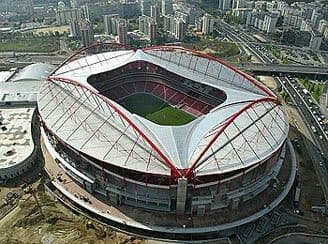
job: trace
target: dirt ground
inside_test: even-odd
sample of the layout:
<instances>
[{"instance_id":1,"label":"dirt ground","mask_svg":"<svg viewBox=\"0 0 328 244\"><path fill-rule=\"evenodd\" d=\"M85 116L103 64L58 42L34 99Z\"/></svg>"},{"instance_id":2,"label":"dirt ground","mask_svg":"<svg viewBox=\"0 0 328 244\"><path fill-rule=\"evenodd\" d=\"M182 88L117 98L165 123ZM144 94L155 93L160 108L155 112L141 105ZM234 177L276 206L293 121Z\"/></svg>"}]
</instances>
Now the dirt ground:
<instances>
[{"instance_id":1,"label":"dirt ground","mask_svg":"<svg viewBox=\"0 0 328 244\"><path fill-rule=\"evenodd\" d=\"M42 32L44 33L53 32L53 33L57 31L61 34L65 32L69 33L69 26L67 25L68 26L64 25L66 26L58 26L42 28L34 29L33 32L38 34Z\"/></svg>"},{"instance_id":2,"label":"dirt ground","mask_svg":"<svg viewBox=\"0 0 328 244\"><path fill-rule=\"evenodd\" d=\"M70 244L91 243L99 244L106 243L146 243L143 239L138 238L121 233L92 221L84 216L74 214L60 203L53 200L45 191L42 178L30 184L32 190L25 194L20 187L11 188L9 187L0 187L0 205L2 204L2 200L7 192L12 191L21 192L22 195L16 207L14 206L12 211L0 220L0 243L30 244L32 243L57 244L70 243Z\"/></svg>"},{"instance_id":3,"label":"dirt ground","mask_svg":"<svg viewBox=\"0 0 328 244\"><path fill-rule=\"evenodd\" d=\"M260 76L258 77L261 82L266 86L272 90L276 90L277 88L277 83L273 77L269 76Z\"/></svg>"},{"instance_id":4,"label":"dirt ground","mask_svg":"<svg viewBox=\"0 0 328 244\"><path fill-rule=\"evenodd\" d=\"M290 128L289 137L292 141L296 154L298 165L298 177L299 187L301 188L300 201L300 211L304 212L304 216L319 221L328 220L319 214L313 213L310 208L314 205L324 205L324 196L320 186L319 181L315 172L308 150L304 144L304 140L308 140L307 136L297 129L294 118L298 121L300 121L300 118L296 117L296 112L294 107L288 106L287 110L289 117L291 126ZM301 124L297 123L297 127L303 128Z\"/></svg>"}]
</instances>

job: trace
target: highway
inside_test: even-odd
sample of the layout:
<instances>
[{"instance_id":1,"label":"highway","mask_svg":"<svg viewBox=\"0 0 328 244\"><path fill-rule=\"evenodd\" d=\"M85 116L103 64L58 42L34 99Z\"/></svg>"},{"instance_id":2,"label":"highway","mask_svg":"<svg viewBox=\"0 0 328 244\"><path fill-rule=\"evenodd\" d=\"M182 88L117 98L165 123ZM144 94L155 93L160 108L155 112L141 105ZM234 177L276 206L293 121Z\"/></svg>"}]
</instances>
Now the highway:
<instances>
[{"instance_id":1,"label":"highway","mask_svg":"<svg viewBox=\"0 0 328 244\"><path fill-rule=\"evenodd\" d=\"M305 145L309 153L313 163L314 168L318 177L326 200L326 204L328 204L327 200L328 198L328 169L327 160L325 157L324 153L327 152L328 145L327 134L323 131L328 130L328 125L324 126L320 124L315 116L312 111L316 111L318 108L315 110L309 108L310 106L313 107L318 105L309 104L303 97L307 95L302 94L300 86L293 78L284 77L282 78L277 78L282 85L285 91L287 91L290 96L292 101L296 106L300 112L301 117L306 121L306 125L315 144L308 140L305 141ZM311 126L314 126L317 132L313 133Z\"/></svg>"},{"instance_id":2,"label":"highway","mask_svg":"<svg viewBox=\"0 0 328 244\"><path fill-rule=\"evenodd\" d=\"M312 159L314 168L318 177L320 183L326 200L326 204L328 204L328 169L327 160L328 142L327 133L328 129L327 125L322 125L318 119L318 115L320 114L320 110L317 104L313 104L313 97L309 98L308 95L302 93L302 88L297 80L287 76L285 77L280 77L276 79L289 95L296 106L299 112L304 119L304 121L308 128L310 134L314 140L315 145L308 145L308 150ZM241 32L240 30L236 31L224 22L218 21L221 32L225 32L233 41L244 42L244 47L254 54L262 63L271 64L276 62L273 56L263 48L250 43L254 39L245 33ZM307 100L311 98L312 103ZM310 127L314 125L314 129Z\"/></svg>"},{"instance_id":3,"label":"highway","mask_svg":"<svg viewBox=\"0 0 328 244\"><path fill-rule=\"evenodd\" d=\"M240 69L244 71L248 71L264 73L271 74L300 74L323 75L327 76L328 74L328 66L321 66L299 65L282 64L264 63L242 63L240 64L236 64L236 66Z\"/></svg>"}]
</instances>

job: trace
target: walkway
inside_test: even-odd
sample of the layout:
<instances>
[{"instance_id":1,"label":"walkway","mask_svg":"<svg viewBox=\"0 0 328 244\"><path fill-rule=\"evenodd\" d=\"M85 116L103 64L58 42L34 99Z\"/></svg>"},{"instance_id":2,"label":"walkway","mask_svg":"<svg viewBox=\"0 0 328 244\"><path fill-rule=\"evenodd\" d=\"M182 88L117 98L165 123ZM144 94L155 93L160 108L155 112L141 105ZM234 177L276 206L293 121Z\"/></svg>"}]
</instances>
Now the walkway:
<instances>
[{"instance_id":1,"label":"walkway","mask_svg":"<svg viewBox=\"0 0 328 244\"><path fill-rule=\"evenodd\" d=\"M275 199L267 204L261 202L263 198L261 194L253 199L254 202L246 205L251 205L260 202L261 207L256 209L248 207L244 207L242 212L240 208L234 214L232 210L229 211L230 215L235 215L239 217L227 223L230 218L224 218L225 213L211 214L211 218L205 215L204 217L179 216L172 214L149 211L142 209L138 209L128 206L115 206L105 203L91 194L74 182L56 162L50 156L43 142L41 143L45 159L45 167L52 181L52 184L68 199L80 208L85 209L93 215L100 216L96 219L108 219L108 221L120 226L118 228L132 232L155 234L164 238L169 235L168 240L173 235L175 240L180 238L179 235L186 237L188 235L208 235L232 228L255 220L271 211L274 208L285 198L292 186L296 172L296 160L294 150L289 140L288 144L291 160L291 164L284 163L278 177L282 185L282 190L275 198ZM263 192L269 195L275 195L273 190L268 189ZM264 204L268 207L263 208Z\"/></svg>"}]
</instances>

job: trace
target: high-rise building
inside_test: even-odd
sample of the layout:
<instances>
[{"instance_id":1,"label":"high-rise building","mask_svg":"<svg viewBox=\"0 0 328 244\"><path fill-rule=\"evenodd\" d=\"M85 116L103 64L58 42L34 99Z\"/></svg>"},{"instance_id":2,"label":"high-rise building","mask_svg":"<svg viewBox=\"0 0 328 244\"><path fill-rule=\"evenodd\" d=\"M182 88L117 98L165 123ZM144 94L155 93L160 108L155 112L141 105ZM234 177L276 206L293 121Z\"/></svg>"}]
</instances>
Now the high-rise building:
<instances>
[{"instance_id":1,"label":"high-rise building","mask_svg":"<svg viewBox=\"0 0 328 244\"><path fill-rule=\"evenodd\" d=\"M174 18L174 16L172 15L165 15L163 18L163 22L164 22L163 26L163 30L166 32L173 32Z\"/></svg>"},{"instance_id":2,"label":"high-rise building","mask_svg":"<svg viewBox=\"0 0 328 244\"><path fill-rule=\"evenodd\" d=\"M64 2L63 1L59 1L61 2L58 2L57 7L58 7L58 11L62 11L62 10L66 9L66 6Z\"/></svg>"},{"instance_id":3,"label":"high-rise building","mask_svg":"<svg viewBox=\"0 0 328 244\"><path fill-rule=\"evenodd\" d=\"M186 32L187 27L185 22L181 19L175 19L175 31L174 35L177 40L182 41L184 39Z\"/></svg>"},{"instance_id":4,"label":"high-rise building","mask_svg":"<svg viewBox=\"0 0 328 244\"><path fill-rule=\"evenodd\" d=\"M90 46L92 43L93 45L94 40L93 27L91 21L90 21L86 19L82 19L80 22L81 40L82 46L87 47L85 46Z\"/></svg>"},{"instance_id":5,"label":"high-rise building","mask_svg":"<svg viewBox=\"0 0 328 244\"><path fill-rule=\"evenodd\" d=\"M128 43L127 34L127 25L126 20L122 19L120 19L118 26L118 39L119 43L123 44L127 44Z\"/></svg>"},{"instance_id":6,"label":"high-rise building","mask_svg":"<svg viewBox=\"0 0 328 244\"><path fill-rule=\"evenodd\" d=\"M232 0L232 9L236 9L237 7L237 1L239 0Z\"/></svg>"},{"instance_id":7,"label":"high-rise building","mask_svg":"<svg viewBox=\"0 0 328 244\"><path fill-rule=\"evenodd\" d=\"M139 31L145 34L145 35L149 35L150 33L150 24L153 20L152 18L144 15L143 16L139 16Z\"/></svg>"},{"instance_id":8,"label":"high-rise building","mask_svg":"<svg viewBox=\"0 0 328 244\"><path fill-rule=\"evenodd\" d=\"M72 8L79 8L80 6L80 0L70 0L71 9Z\"/></svg>"},{"instance_id":9,"label":"high-rise building","mask_svg":"<svg viewBox=\"0 0 328 244\"><path fill-rule=\"evenodd\" d=\"M166 15L173 14L173 5L172 0L162 0L162 15Z\"/></svg>"},{"instance_id":10,"label":"high-rise building","mask_svg":"<svg viewBox=\"0 0 328 244\"><path fill-rule=\"evenodd\" d=\"M70 20L69 24L70 28L70 36L74 38L80 39L81 35L80 26L80 20Z\"/></svg>"},{"instance_id":11,"label":"high-rise building","mask_svg":"<svg viewBox=\"0 0 328 244\"><path fill-rule=\"evenodd\" d=\"M231 10L232 8L232 0L222 0L222 10Z\"/></svg>"},{"instance_id":12,"label":"high-rise building","mask_svg":"<svg viewBox=\"0 0 328 244\"><path fill-rule=\"evenodd\" d=\"M109 35L111 34L116 35L118 34L117 25L117 20L119 17L119 15L117 14L111 14L109 15L105 15L103 16L104 20L104 23L105 33Z\"/></svg>"},{"instance_id":13,"label":"high-rise building","mask_svg":"<svg viewBox=\"0 0 328 244\"><path fill-rule=\"evenodd\" d=\"M328 21L326 20L321 20L319 21L318 32L321 32L319 33L323 34L325 30L328 26Z\"/></svg>"},{"instance_id":14,"label":"high-rise building","mask_svg":"<svg viewBox=\"0 0 328 244\"><path fill-rule=\"evenodd\" d=\"M324 39L328 40L328 27L326 27L323 33L323 35Z\"/></svg>"},{"instance_id":15,"label":"high-rise building","mask_svg":"<svg viewBox=\"0 0 328 244\"><path fill-rule=\"evenodd\" d=\"M150 24L150 39L151 43L153 43L157 40L158 36L158 32L157 25L155 21L152 21Z\"/></svg>"},{"instance_id":16,"label":"high-rise building","mask_svg":"<svg viewBox=\"0 0 328 244\"><path fill-rule=\"evenodd\" d=\"M34 7L33 0L27 0L26 3L26 10L27 14L32 15L34 11Z\"/></svg>"},{"instance_id":17,"label":"high-rise building","mask_svg":"<svg viewBox=\"0 0 328 244\"><path fill-rule=\"evenodd\" d=\"M233 9L237 9L244 8L245 6L245 0L233 0L232 3L232 7Z\"/></svg>"},{"instance_id":18,"label":"high-rise building","mask_svg":"<svg viewBox=\"0 0 328 244\"><path fill-rule=\"evenodd\" d=\"M182 11L175 11L174 16L178 18L183 19L183 20L188 26L189 22L189 14L186 13Z\"/></svg>"},{"instance_id":19,"label":"high-rise building","mask_svg":"<svg viewBox=\"0 0 328 244\"><path fill-rule=\"evenodd\" d=\"M271 14L267 14L264 16L263 29L264 31L268 33L272 33L276 31L276 27L278 20L278 13L269 13Z\"/></svg>"},{"instance_id":20,"label":"high-rise building","mask_svg":"<svg viewBox=\"0 0 328 244\"><path fill-rule=\"evenodd\" d=\"M157 39L158 30L158 26L156 22L153 18L146 16L139 16L139 31L145 34L149 38L152 43Z\"/></svg>"},{"instance_id":21,"label":"high-rise building","mask_svg":"<svg viewBox=\"0 0 328 244\"><path fill-rule=\"evenodd\" d=\"M152 0L141 0L141 15L143 15L150 16L151 14L151 5L153 5L154 1Z\"/></svg>"},{"instance_id":22,"label":"high-rise building","mask_svg":"<svg viewBox=\"0 0 328 244\"><path fill-rule=\"evenodd\" d=\"M321 46L323 38L323 36L321 35L315 34L313 35L312 35L310 40L309 47L310 49L315 50L319 50Z\"/></svg>"},{"instance_id":23,"label":"high-rise building","mask_svg":"<svg viewBox=\"0 0 328 244\"><path fill-rule=\"evenodd\" d=\"M59 25L64 25L69 24L70 20L78 20L82 18L82 13L81 9L75 8L73 9L68 9L58 10L56 14L56 23Z\"/></svg>"},{"instance_id":24,"label":"high-rise building","mask_svg":"<svg viewBox=\"0 0 328 244\"><path fill-rule=\"evenodd\" d=\"M315 27L318 27L320 20L323 19L323 15L320 13L315 13L317 14L313 14L311 18L312 25Z\"/></svg>"},{"instance_id":25,"label":"high-rise building","mask_svg":"<svg viewBox=\"0 0 328 244\"><path fill-rule=\"evenodd\" d=\"M214 25L214 20L213 16L209 15L210 14L205 14L202 18L202 33L206 35L208 34L212 34L213 33Z\"/></svg>"},{"instance_id":26,"label":"high-rise building","mask_svg":"<svg viewBox=\"0 0 328 244\"><path fill-rule=\"evenodd\" d=\"M89 11L88 5L83 5L81 8L82 14L82 18L85 19L90 20Z\"/></svg>"},{"instance_id":27,"label":"high-rise building","mask_svg":"<svg viewBox=\"0 0 328 244\"><path fill-rule=\"evenodd\" d=\"M218 0L218 7L221 11L223 8L223 0Z\"/></svg>"},{"instance_id":28,"label":"high-rise building","mask_svg":"<svg viewBox=\"0 0 328 244\"><path fill-rule=\"evenodd\" d=\"M160 19L160 7L156 4L154 5L152 5L151 8L151 15L150 15L153 20L157 23L159 23Z\"/></svg>"}]
</instances>

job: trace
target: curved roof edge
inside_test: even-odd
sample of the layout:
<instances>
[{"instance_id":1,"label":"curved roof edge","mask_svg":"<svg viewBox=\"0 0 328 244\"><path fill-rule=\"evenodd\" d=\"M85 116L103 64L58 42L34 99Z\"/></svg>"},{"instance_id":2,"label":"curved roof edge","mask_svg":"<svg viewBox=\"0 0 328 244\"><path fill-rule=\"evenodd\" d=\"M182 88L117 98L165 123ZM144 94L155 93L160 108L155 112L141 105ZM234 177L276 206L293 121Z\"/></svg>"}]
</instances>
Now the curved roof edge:
<instances>
[{"instance_id":1,"label":"curved roof edge","mask_svg":"<svg viewBox=\"0 0 328 244\"><path fill-rule=\"evenodd\" d=\"M47 79L47 78L51 73L55 67L54 65L43 63L36 63L27 66L20 71L18 73L12 80L14 82L28 80L34 80L41 81Z\"/></svg>"}]
</instances>

